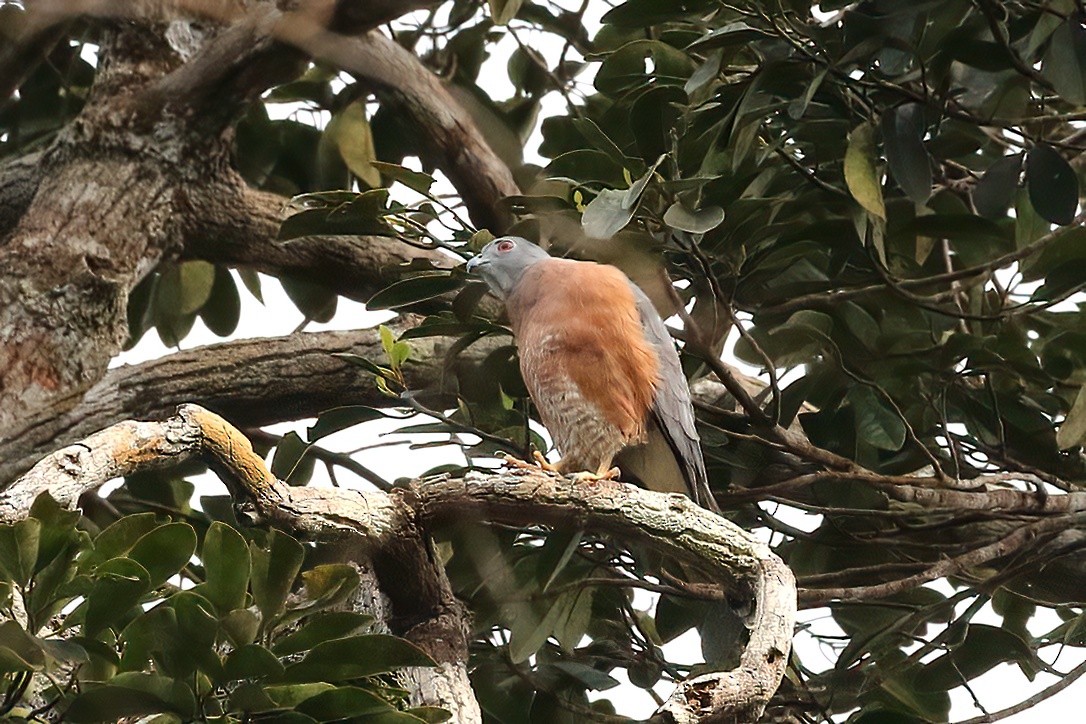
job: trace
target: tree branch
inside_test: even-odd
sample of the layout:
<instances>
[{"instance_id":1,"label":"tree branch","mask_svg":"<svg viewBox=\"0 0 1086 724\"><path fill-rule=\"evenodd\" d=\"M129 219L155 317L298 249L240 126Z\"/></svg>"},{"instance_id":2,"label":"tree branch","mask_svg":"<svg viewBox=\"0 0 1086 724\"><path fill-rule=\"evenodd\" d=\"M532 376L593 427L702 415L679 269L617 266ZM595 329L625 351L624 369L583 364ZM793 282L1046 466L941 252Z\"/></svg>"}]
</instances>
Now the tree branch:
<instances>
[{"instance_id":1,"label":"tree branch","mask_svg":"<svg viewBox=\"0 0 1086 724\"><path fill-rule=\"evenodd\" d=\"M426 250L410 246L394 238L377 236L314 236L279 242L277 237L287 199L276 194L247 188L239 177L236 184L216 182L207 194L200 195L200 208L190 216L191 227L187 234L182 257L248 268L275 276L290 276L317 283L347 298L365 302L375 293L398 279L401 266L416 260L430 262L435 268L449 268L456 263L452 257L437 250Z\"/></svg>"},{"instance_id":2,"label":"tree branch","mask_svg":"<svg viewBox=\"0 0 1086 724\"><path fill-rule=\"evenodd\" d=\"M389 493L326 488L294 488L275 480L242 434L223 419L195 405L182 405L175 416L161 423L122 422L45 458L0 496L0 521L23 517L36 496L47 488L62 505L73 508L80 495L112 478L199 457L222 477L238 505L257 519L320 540L362 539L372 553L379 580L382 566L399 563L393 572L399 585L383 590L392 597L396 619L397 596L441 596L449 591L447 579L431 557L436 582L425 574L404 585L402 562L431 554L426 529L466 518L503 524L579 526L633 539L692 564L712 580L751 603L750 636L736 670L703 674L682 683L653 718L653 722L756 721L781 680L788 658L797 605L793 574L774 553L739 527L677 495L662 494L607 480L590 486L540 472L516 471L458 479L429 479ZM440 662L466 664L467 646L453 641L441 652L427 651ZM453 712L455 721L472 721ZM424 622L408 627L415 632Z\"/></svg>"},{"instance_id":3,"label":"tree branch","mask_svg":"<svg viewBox=\"0 0 1086 724\"><path fill-rule=\"evenodd\" d=\"M23 419L21 425L0 440L0 481L10 480L51 450L73 442L101 428L127 418L163 418L187 398L228 415L242 426L256 426L317 415L326 409L349 404L388 406L390 400L377 389L370 374L334 355L338 353L350 353L379 361L384 355L376 329L349 332L300 333L286 337L229 342L178 353L144 364L111 369L74 407L64 412L50 407ZM402 368L411 389L433 387L442 377L444 349L438 340L413 340L420 361L410 361Z\"/></svg>"},{"instance_id":4,"label":"tree branch","mask_svg":"<svg viewBox=\"0 0 1086 724\"><path fill-rule=\"evenodd\" d=\"M423 144L430 148L436 165L447 174L467 207L472 220L479 228L488 228L496 234L503 232L512 220L507 213L499 209L497 201L520 192L509 168L489 145L469 114L449 93L440 79L413 54L381 33L371 32L360 38L324 38L318 48L307 48L313 55L337 66L373 84L382 100L401 110L419 130Z\"/></svg>"},{"instance_id":5,"label":"tree branch","mask_svg":"<svg viewBox=\"0 0 1086 724\"><path fill-rule=\"evenodd\" d=\"M1035 541L1041 535L1074 528L1086 521L1086 512L1048 518L1016 528L1013 532L990 544L979 547L952 558L939 561L921 572L914 575L878 584L845 588L824 588L806 589L800 592L800 603L803 608L819 607L835 600L867 600L883 598L918 587L924 583L954 575L972 567L980 565L1015 552Z\"/></svg>"},{"instance_id":6,"label":"tree branch","mask_svg":"<svg viewBox=\"0 0 1086 724\"><path fill-rule=\"evenodd\" d=\"M666 553L695 564L697 569L734 592L753 599L754 610L748 622L750 637L737 670L702 674L682 683L653 718L653 722L756 721L781 680L788 655L793 621L793 578L789 569L768 549L738 527L696 505L683 496L661 494L619 483L603 482L589 486L573 484L568 479L519 471L487 476L471 475L464 479L430 480L410 488L411 503L423 520L433 524L470 519L513 525L581 526L640 541Z\"/></svg>"}]
</instances>

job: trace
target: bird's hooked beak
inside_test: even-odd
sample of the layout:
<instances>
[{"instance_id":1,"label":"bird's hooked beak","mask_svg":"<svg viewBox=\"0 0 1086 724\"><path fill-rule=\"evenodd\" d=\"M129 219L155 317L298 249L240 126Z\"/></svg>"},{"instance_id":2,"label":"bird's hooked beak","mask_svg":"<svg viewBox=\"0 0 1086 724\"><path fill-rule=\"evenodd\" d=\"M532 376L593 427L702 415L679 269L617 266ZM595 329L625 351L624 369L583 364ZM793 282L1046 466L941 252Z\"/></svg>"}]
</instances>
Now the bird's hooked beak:
<instances>
[{"instance_id":1,"label":"bird's hooked beak","mask_svg":"<svg viewBox=\"0 0 1086 724\"><path fill-rule=\"evenodd\" d=\"M466 264L465 268L468 273L472 273L480 267L489 264L489 262L478 255L468 260Z\"/></svg>"}]
</instances>

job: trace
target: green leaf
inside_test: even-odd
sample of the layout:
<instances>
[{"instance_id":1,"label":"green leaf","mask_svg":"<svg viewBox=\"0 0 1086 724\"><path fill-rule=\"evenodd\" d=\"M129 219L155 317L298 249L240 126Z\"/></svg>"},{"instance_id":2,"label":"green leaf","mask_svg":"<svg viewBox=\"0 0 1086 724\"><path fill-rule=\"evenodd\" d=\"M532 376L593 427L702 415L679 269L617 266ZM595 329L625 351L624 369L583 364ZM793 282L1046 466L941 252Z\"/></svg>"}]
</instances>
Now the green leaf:
<instances>
[{"instance_id":1,"label":"green leaf","mask_svg":"<svg viewBox=\"0 0 1086 724\"><path fill-rule=\"evenodd\" d=\"M283 275L279 280L285 292L302 314L308 319L323 323L331 320L335 313L338 301L337 295L325 287L311 282Z\"/></svg>"},{"instance_id":2,"label":"green leaf","mask_svg":"<svg viewBox=\"0 0 1086 724\"><path fill-rule=\"evenodd\" d=\"M604 94L616 96L635 87L651 82L656 85L672 85L683 87L696 68L694 61L684 52L662 41L639 39L626 44L608 56L598 70L594 82L595 88ZM653 68L651 74L646 71L646 59L651 59Z\"/></svg>"},{"instance_id":3,"label":"green leaf","mask_svg":"<svg viewBox=\"0 0 1086 724\"><path fill-rule=\"evenodd\" d=\"M931 195L933 178L930 157L923 141L926 130L923 105L918 103L907 103L883 114L882 121L883 138L890 171L898 185L915 204L925 204Z\"/></svg>"},{"instance_id":4,"label":"green leaf","mask_svg":"<svg viewBox=\"0 0 1086 724\"><path fill-rule=\"evenodd\" d=\"M223 668L223 681L235 681L245 679L276 677L283 673L284 667L277 657L265 647L255 644L251 644L235 649L228 657Z\"/></svg>"},{"instance_id":5,"label":"green leaf","mask_svg":"<svg viewBox=\"0 0 1086 724\"><path fill-rule=\"evenodd\" d=\"M52 638L50 639L36 639L45 653L50 663L50 667L56 663L71 664L83 664L89 662L90 658L84 646L74 640L66 639Z\"/></svg>"},{"instance_id":6,"label":"green leaf","mask_svg":"<svg viewBox=\"0 0 1086 724\"><path fill-rule=\"evenodd\" d=\"M879 449L893 451L901 449L906 435L906 428L904 422L883 400L881 395L866 385L856 385L849 390L848 399L853 409L855 417L857 438L862 440Z\"/></svg>"},{"instance_id":7,"label":"green leaf","mask_svg":"<svg viewBox=\"0 0 1086 724\"><path fill-rule=\"evenodd\" d=\"M980 215L987 218L996 219L1004 217L1015 196L1022 168L1023 154L1014 154L1001 158L993 163L973 188L972 195L975 208Z\"/></svg>"},{"instance_id":8,"label":"green leaf","mask_svg":"<svg viewBox=\"0 0 1086 724\"><path fill-rule=\"evenodd\" d=\"M1033 207L1028 190L1023 188L1017 192L1015 202L1015 239L1016 247L1020 249L1047 234L1051 227L1050 223L1041 217Z\"/></svg>"},{"instance_id":9,"label":"green leaf","mask_svg":"<svg viewBox=\"0 0 1086 724\"><path fill-rule=\"evenodd\" d=\"M382 347L386 357L391 357L393 347L395 343L395 336L391 329L385 325L379 325L379 335Z\"/></svg>"},{"instance_id":10,"label":"green leaf","mask_svg":"<svg viewBox=\"0 0 1086 724\"><path fill-rule=\"evenodd\" d=\"M267 696L280 708L293 708L310 698L335 689L334 685L324 682L316 682L312 683L269 686L263 689Z\"/></svg>"},{"instance_id":11,"label":"green leaf","mask_svg":"<svg viewBox=\"0 0 1086 724\"><path fill-rule=\"evenodd\" d=\"M253 642L258 634L261 621L259 614L254 609L235 609L222 618L221 623L222 629L230 642L236 646L241 646Z\"/></svg>"},{"instance_id":12,"label":"green leaf","mask_svg":"<svg viewBox=\"0 0 1086 724\"><path fill-rule=\"evenodd\" d=\"M568 592L561 597L556 603L561 604L555 623L553 635L563 650L571 653L581 642L592 622L592 609L594 597L594 589L587 588Z\"/></svg>"},{"instance_id":13,"label":"green leaf","mask_svg":"<svg viewBox=\"0 0 1086 724\"><path fill-rule=\"evenodd\" d=\"M661 165L666 158L666 155L661 154L650 168L630 185L624 196L622 203L624 208L631 209L635 208L650 181L652 180L656 173L656 169Z\"/></svg>"},{"instance_id":14,"label":"green leaf","mask_svg":"<svg viewBox=\"0 0 1086 724\"><path fill-rule=\"evenodd\" d=\"M492 21L497 25L505 25L517 14L524 0L487 0L491 15Z\"/></svg>"},{"instance_id":15,"label":"green leaf","mask_svg":"<svg viewBox=\"0 0 1086 724\"><path fill-rule=\"evenodd\" d=\"M563 570L578 548L583 536L583 531L554 531L548 536L539 553L537 564L538 573L536 577L542 583L541 590L546 592Z\"/></svg>"},{"instance_id":16,"label":"green leaf","mask_svg":"<svg viewBox=\"0 0 1086 724\"><path fill-rule=\"evenodd\" d=\"M390 672L400 668L414 666L435 666L434 661L415 645L401 638L384 634L363 634L321 643L309 651L301 661L288 667L283 680L290 682L323 681L336 682Z\"/></svg>"},{"instance_id":17,"label":"green leaf","mask_svg":"<svg viewBox=\"0 0 1086 724\"><path fill-rule=\"evenodd\" d=\"M320 439L327 436L362 423L384 418L385 416L380 410L366 406L344 406L327 411L321 414L315 423L307 429L307 438L310 443L314 443Z\"/></svg>"},{"instance_id":18,"label":"green leaf","mask_svg":"<svg viewBox=\"0 0 1086 724\"><path fill-rule=\"evenodd\" d=\"M577 118L572 121L573 126L588 142L593 147L604 154L621 169L629 168L632 162L606 133L592 120L588 118Z\"/></svg>"},{"instance_id":19,"label":"green leaf","mask_svg":"<svg viewBox=\"0 0 1086 724\"><path fill-rule=\"evenodd\" d=\"M321 721L336 721L349 717L360 716L394 710L388 702L367 690L351 686L343 686L316 695L305 700L296 706L296 710Z\"/></svg>"},{"instance_id":20,"label":"green leaf","mask_svg":"<svg viewBox=\"0 0 1086 724\"><path fill-rule=\"evenodd\" d=\"M214 281L209 298L199 313L209 330L221 337L228 336L234 332L240 319L240 298L236 283L228 269L224 267L216 267Z\"/></svg>"},{"instance_id":21,"label":"green leaf","mask_svg":"<svg viewBox=\"0 0 1086 724\"><path fill-rule=\"evenodd\" d=\"M723 222L725 215L724 210L718 206L708 206L696 211L690 211L682 203L677 201L668 208L663 217L664 222L673 228L697 234L705 233L717 227Z\"/></svg>"},{"instance_id":22,"label":"green leaf","mask_svg":"<svg viewBox=\"0 0 1086 724\"><path fill-rule=\"evenodd\" d=\"M161 526L147 533L138 540L128 553L128 557L142 565L149 575L151 587L160 586L169 578L182 569L189 561L195 551L197 540L195 530L187 523L177 522Z\"/></svg>"},{"instance_id":23,"label":"green leaf","mask_svg":"<svg viewBox=\"0 0 1086 724\"><path fill-rule=\"evenodd\" d=\"M168 605L159 605L135 617L123 630L118 637L123 644L123 653L119 662L120 669L124 671L140 671L146 669L150 661L154 660L157 666L164 671L173 671L177 668L174 664L179 649L188 643L179 640L176 609Z\"/></svg>"},{"instance_id":24,"label":"green leaf","mask_svg":"<svg viewBox=\"0 0 1086 724\"><path fill-rule=\"evenodd\" d=\"M306 455L309 445L300 438L297 433L291 431L282 437L276 447L271 466L271 472L278 478L292 485L303 485L309 480L315 465L315 457Z\"/></svg>"},{"instance_id":25,"label":"green leaf","mask_svg":"<svg viewBox=\"0 0 1086 724\"><path fill-rule=\"evenodd\" d=\"M152 587L150 574L144 567L134 560L126 558L114 558L98 566L95 572L95 580L86 600L86 610L84 622L84 636L93 637L105 628L121 620Z\"/></svg>"},{"instance_id":26,"label":"green leaf","mask_svg":"<svg viewBox=\"0 0 1086 724\"><path fill-rule=\"evenodd\" d=\"M195 698L192 691L185 683L157 675L138 673L127 673L116 676L106 685L91 689L77 696L65 713L65 720L75 722L114 722L130 717L136 717L163 712L172 712L186 718L192 717L196 707Z\"/></svg>"},{"instance_id":27,"label":"green leaf","mask_svg":"<svg viewBox=\"0 0 1086 724\"><path fill-rule=\"evenodd\" d=\"M672 0L627 0L608 11L602 18L603 23L620 27L639 28L678 20L688 17L696 17L701 13L707 12L712 4L710 0L683 0L679 2Z\"/></svg>"},{"instance_id":28,"label":"green leaf","mask_svg":"<svg viewBox=\"0 0 1086 724\"><path fill-rule=\"evenodd\" d=\"M582 183L593 181L616 187L624 184L623 166L615 162L614 158L600 150L590 149L578 149L559 155L546 168L547 178L566 178Z\"/></svg>"},{"instance_id":29,"label":"green leaf","mask_svg":"<svg viewBox=\"0 0 1086 724\"><path fill-rule=\"evenodd\" d=\"M372 133L366 114L364 101L356 101L348 106L330 120L324 131L325 138L334 145L347 167L353 174L372 188L381 185L381 172L373 166L376 155Z\"/></svg>"},{"instance_id":30,"label":"green leaf","mask_svg":"<svg viewBox=\"0 0 1086 724\"><path fill-rule=\"evenodd\" d=\"M39 534L38 554L35 565L35 572L39 571L77 541L85 539L85 534L76 531L76 526L82 517L78 511L70 511L62 507L52 496L47 489L36 497L30 509L30 516L42 522Z\"/></svg>"},{"instance_id":31,"label":"green leaf","mask_svg":"<svg viewBox=\"0 0 1086 724\"><path fill-rule=\"evenodd\" d=\"M176 301L174 308L179 315L186 315L194 313L201 309L210 297L214 283L215 275L215 268L213 264L200 260L184 261L170 268L178 274L177 298L171 302Z\"/></svg>"},{"instance_id":32,"label":"green leaf","mask_svg":"<svg viewBox=\"0 0 1086 724\"><path fill-rule=\"evenodd\" d=\"M451 721L452 715L448 710L439 707L429 706L414 707L406 711L405 713L421 720L427 724L441 724L444 722Z\"/></svg>"},{"instance_id":33,"label":"green leaf","mask_svg":"<svg viewBox=\"0 0 1086 724\"><path fill-rule=\"evenodd\" d=\"M402 184L423 195L429 195L431 186L435 183L435 179L429 174L412 170L397 164L375 161L370 164L379 171L382 175Z\"/></svg>"},{"instance_id":34,"label":"green leaf","mask_svg":"<svg viewBox=\"0 0 1086 724\"><path fill-rule=\"evenodd\" d=\"M822 70L817 73L809 84L803 96L790 102L788 108L788 116L794 120L800 120L805 114L814 96L817 92L826 76L828 70Z\"/></svg>"},{"instance_id":35,"label":"green leaf","mask_svg":"<svg viewBox=\"0 0 1086 724\"><path fill-rule=\"evenodd\" d=\"M686 50L693 51L703 51L711 49L749 43L760 38L769 37L767 33L742 21L737 21L715 29L704 37L689 45Z\"/></svg>"},{"instance_id":36,"label":"green leaf","mask_svg":"<svg viewBox=\"0 0 1086 724\"><path fill-rule=\"evenodd\" d=\"M38 671L45 667L45 655L41 641L28 633L15 621L7 620L0 623L0 673L6 674L18 672Z\"/></svg>"},{"instance_id":37,"label":"green leaf","mask_svg":"<svg viewBox=\"0 0 1086 724\"><path fill-rule=\"evenodd\" d=\"M366 614L344 611L317 614L307 619L301 628L276 642L273 647L274 653L284 656L306 651L323 642L355 634L373 624L373 617Z\"/></svg>"},{"instance_id":38,"label":"green leaf","mask_svg":"<svg viewBox=\"0 0 1086 724\"><path fill-rule=\"evenodd\" d=\"M282 613L288 595L301 567L304 557L304 550L301 544L288 535L279 531L272 531L268 551L251 544L250 550L252 565L251 587L254 600L263 617L265 624Z\"/></svg>"},{"instance_id":39,"label":"green leaf","mask_svg":"<svg viewBox=\"0 0 1086 724\"><path fill-rule=\"evenodd\" d=\"M360 580L358 572L351 566L346 564L322 564L302 573L305 589L305 599L299 604L288 609L282 618L283 622L294 620L327 608L337 606L345 602L358 587Z\"/></svg>"},{"instance_id":40,"label":"green leaf","mask_svg":"<svg viewBox=\"0 0 1086 724\"><path fill-rule=\"evenodd\" d=\"M371 310L392 309L417 303L438 297L460 288L464 284L463 279L447 274L427 274L400 280L374 294L366 303L367 308Z\"/></svg>"},{"instance_id":41,"label":"green leaf","mask_svg":"<svg viewBox=\"0 0 1086 724\"><path fill-rule=\"evenodd\" d=\"M627 675L631 684L640 688L647 689L653 688L659 681L663 672L662 668L658 662L646 658L634 663L627 668Z\"/></svg>"},{"instance_id":42,"label":"green leaf","mask_svg":"<svg viewBox=\"0 0 1086 724\"><path fill-rule=\"evenodd\" d=\"M20 587L25 587L33 574L38 557L42 523L37 518L28 518L11 525L0 525L0 573L4 581L11 582Z\"/></svg>"},{"instance_id":43,"label":"green leaf","mask_svg":"<svg viewBox=\"0 0 1086 724\"><path fill-rule=\"evenodd\" d=\"M1080 445L1086 444L1086 384L1079 389L1069 412L1057 431L1056 441L1060 449L1067 450Z\"/></svg>"},{"instance_id":44,"label":"green leaf","mask_svg":"<svg viewBox=\"0 0 1086 724\"><path fill-rule=\"evenodd\" d=\"M262 292L262 285L259 273L249 268L240 268L236 270L250 294L262 304L264 303Z\"/></svg>"},{"instance_id":45,"label":"green leaf","mask_svg":"<svg viewBox=\"0 0 1086 724\"><path fill-rule=\"evenodd\" d=\"M876 710L868 711L852 721L852 724L926 724L930 720L913 715L901 712L877 709Z\"/></svg>"},{"instance_id":46,"label":"green leaf","mask_svg":"<svg viewBox=\"0 0 1086 724\"><path fill-rule=\"evenodd\" d=\"M706 59L691 75L684 86L683 91L689 95L695 92L707 84L719 75L721 65L723 58L723 49L716 49L711 52Z\"/></svg>"},{"instance_id":47,"label":"green leaf","mask_svg":"<svg viewBox=\"0 0 1086 724\"><path fill-rule=\"evenodd\" d=\"M1080 9L1076 12L1072 12L1056 29L1052 34L1043 60L1042 73L1052 84L1056 91L1067 101L1077 106L1086 105L1086 30L1083 26L1086 21L1086 14Z\"/></svg>"},{"instance_id":48,"label":"green leaf","mask_svg":"<svg viewBox=\"0 0 1086 724\"><path fill-rule=\"evenodd\" d=\"M587 688L598 691L603 691L618 686L620 682L604 672L582 663L574 661L560 661L549 665L552 667L568 675Z\"/></svg>"},{"instance_id":49,"label":"green leaf","mask_svg":"<svg viewBox=\"0 0 1086 724\"><path fill-rule=\"evenodd\" d=\"M844 161L844 170L846 183L851 194L863 208L876 217L885 220L886 214L882 191L877 172L873 124L863 123L855 128L849 135L849 142Z\"/></svg>"},{"instance_id":50,"label":"green leaf","mask_svg":"<svg viewBox=\"0 0 1086 724\"><path fill-rule=\"evenodd\" d=\"M138 540L158 526L157 516L153 513L140 513L123 517L110 525L95 538L93 553L83 558L80 563L80 570L91 570L95 565L110 559L124 556Z\"/></svg>"},{"instance_id":51,"label":"green leaf","mask_svg":"<svg viewBox=\"0 0 1086 724\"><path fill-rule=\"evenodd\" d=\"M627 194L627 190L603 189L586 207L582 216L582 226L586 235L590 238L599 239L609 239L629 222L633 216L635 207L625 207L624 200Z\"/></svg>"},{"instance_id":52,"label":"green leaf","mask_svg":"<svg viewBox=\"0 0 1086 724\"><path fill-rule=\"evenodd\" d=\"M248 588L251 566L250 554L247 542L241 534L228 525L217 521L212 523L205 535L200 556L204 567L206 584L203 590L204 595L223 613L243 606Z\"/></svg>"},{"instance_id":53,"label":"green leaf","mask_svg":"<svg viewBox=\"0 0 1086 724\"><path fill-rule=\"evenodd\" d=\"M964 640L949 652L925 665L918 673L915 679L915 686L920 691L947 691L986 672L1000 663L1011 661L1033 664L1035 657L1033 651L1019 636L999 627L974 623L969 625Z\"/></svg>"},{"instance_id":54,"label":"green leaf","mask_svg":"<svg viewBox=\"0 0 1086 724\"><path fill-rule=\"evenodd\" d=\"M1036 145L1026 155L1026 180L1032 205L1040 216L1052 223L1062 225L1069 224L1073 220L1078 203L1078 181L1073 168L1054 148L1044 145Z\"/></svg>"},{"instance_id":55,"label":"green leaf","mask_svg":"<svg viewBox=\"0 0 1086 724\"><path fill-rule=\"evenodd\" d=\"M176 645L171 652L174 656L174 668L165 672L176 678L188 678L197 668L217 678L221 676L221 661L214 648L218 627L213 604L206 598L192 590L175 592L168 600L168 605L176 612L177 628L177 638Z\"/></svg>"}]
</instances>

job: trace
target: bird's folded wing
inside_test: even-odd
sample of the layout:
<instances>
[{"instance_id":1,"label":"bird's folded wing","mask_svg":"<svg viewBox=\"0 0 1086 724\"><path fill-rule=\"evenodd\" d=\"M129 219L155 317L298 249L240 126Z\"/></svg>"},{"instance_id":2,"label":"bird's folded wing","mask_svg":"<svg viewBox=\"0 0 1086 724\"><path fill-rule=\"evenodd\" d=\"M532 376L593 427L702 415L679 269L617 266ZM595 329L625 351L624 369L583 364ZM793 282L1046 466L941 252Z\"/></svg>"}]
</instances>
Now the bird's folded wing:
<instances>
[{"instance_id":1,"label":"bird's folded wing","mask_svg":"<svg viewBox=\"0 0 1086 724\"><path fill-rule=\"evenodd\" d=\"M718 510L708 486L707 476L694 419L689 389L671 338L663 322L647 296L634 284L630 282L637 304L646 338L656 347L659 364L659 375L652 413L659 429L680 464L692 499L702 506L714 510Z\"/></svg>"}]
</instances>

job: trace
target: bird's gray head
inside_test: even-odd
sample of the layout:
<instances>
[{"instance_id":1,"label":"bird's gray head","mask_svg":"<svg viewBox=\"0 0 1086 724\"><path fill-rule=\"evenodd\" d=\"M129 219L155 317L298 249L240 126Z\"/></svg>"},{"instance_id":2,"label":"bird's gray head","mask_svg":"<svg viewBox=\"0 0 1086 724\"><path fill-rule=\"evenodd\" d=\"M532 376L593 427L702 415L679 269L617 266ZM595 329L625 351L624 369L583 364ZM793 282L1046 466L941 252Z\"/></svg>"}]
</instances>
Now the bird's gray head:
<instances>
[{"instance_id":1,"label":"bird's gray head","mask_svg":"<svg viewBox=\"0 0 1086 724\"><path fill-rule=\"evenodd\" d=\"M493 293L503 300L509 296L526 269L535 263L549 257L548 253L537 245L521 237L506 236L497 238L485 246L481 252L468 261L466 268L469 273L475 273L485 281Z\"/></svg>"}]
</instances>

